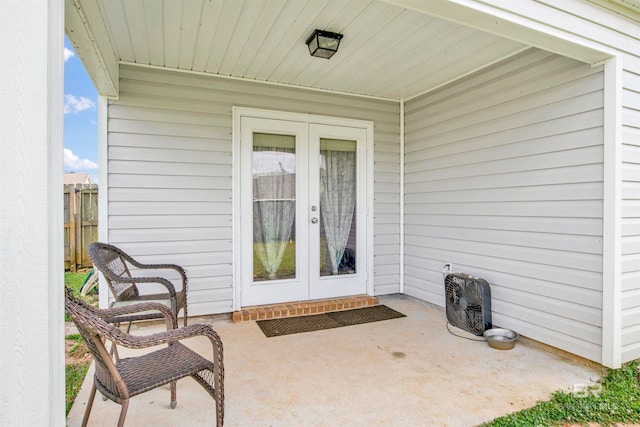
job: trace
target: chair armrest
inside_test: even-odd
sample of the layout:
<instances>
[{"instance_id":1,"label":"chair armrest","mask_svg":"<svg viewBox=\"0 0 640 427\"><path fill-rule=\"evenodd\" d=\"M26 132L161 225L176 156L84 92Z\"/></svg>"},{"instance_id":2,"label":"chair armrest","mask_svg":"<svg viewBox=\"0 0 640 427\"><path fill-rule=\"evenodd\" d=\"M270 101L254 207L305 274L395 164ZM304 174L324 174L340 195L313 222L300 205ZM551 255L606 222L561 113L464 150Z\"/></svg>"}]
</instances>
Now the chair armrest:
<instances>
[{"instance_id":1,"label":"chair armrest","mask_svg":"<svg viewBox=\"0 0 640 427\"><path fill-rule=\"evenodd\" d=\"M176 315L172 309L161 303L155 302L143 302L124 306L106 309L95 309L95 314L108 323L114 323L128 321L131 316L125 317L128 314L134 314L149 311L159 311L163 316L167 325L167 330L172 330L178 327Z\"/></svg>"},{"instance_id":2,"label":"chair armrest","mask_svg":"<svg viewBox=\"0 0 640 427\"><path fill-rule=\"evenodd\" d=\"M125 259L132 265L140 269L155 269L153 270L171 269L176 270L180 274L183 283L183 287L186 286L187 278L184 268L178 265L174 264L148 264L142 263L134 259L128 255L124 254Z\"/></svg>"},{"instance_id":3,"label":"chair armrest","mask_svg":"<svg viewBox=\"0 0 640 427\"><path fill-rule=\"evenodd\" d=\"M177 271L185 281L186 279L186 273L183 267L175 264L143 264L138 262L132 259L131 264L138 268L143 269L155 269L159 270L166 269L172 269Z\"/></svg>"},{"instance_id":4,"label":"chair armrest","mask_svg":"<svg viewBox=\"0 0 640 427\"><path fill-rule=\"evenodd\" d=\"M185 327L143 336L136 336L124 333L109 338L116 342L116 344L129 348L135 349L139 349L177 342L185 339L200 336L205 336L212 342L214 357L214 361L222 362L222 342L216 331L208 325L200 324L193 324Z\"/></svg>"},{"instance_id":5,"label":"chair armrest","mask_svg":"<svg viewBox=\"0 0 640 427\"><path fill-rule=\"evenodd\" d=\"M139 276L137 277L118 277L114 278L108 277L112 280L116 280L121 283L133 283L137 284L146 283L158 283L163 285L168 291L171 298L176 298L176 291L174 286L168 279L160 277L151 277Z\"/></svg>"}]
</instances>

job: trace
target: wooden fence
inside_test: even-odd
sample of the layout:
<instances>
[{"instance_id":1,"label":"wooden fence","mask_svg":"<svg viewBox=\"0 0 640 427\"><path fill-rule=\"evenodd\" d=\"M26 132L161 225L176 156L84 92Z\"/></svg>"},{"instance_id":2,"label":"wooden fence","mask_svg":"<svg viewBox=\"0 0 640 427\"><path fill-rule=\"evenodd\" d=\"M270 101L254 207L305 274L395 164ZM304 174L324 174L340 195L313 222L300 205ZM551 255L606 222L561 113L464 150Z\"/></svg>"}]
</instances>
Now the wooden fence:
<instances>
[{"instance_id":1,"label":"wooden fence","mask_svg":"<svg viewBox=\"0 0 640 427\"><path fill-rule=\"evenodd\" d=\"M94 184L79 184L75 185L64 185L64 237L65 271L76 271L81 268L87 268L92 266L87 250L88 244L98 239L98 186Z\"/></svg>"}]
</instances>

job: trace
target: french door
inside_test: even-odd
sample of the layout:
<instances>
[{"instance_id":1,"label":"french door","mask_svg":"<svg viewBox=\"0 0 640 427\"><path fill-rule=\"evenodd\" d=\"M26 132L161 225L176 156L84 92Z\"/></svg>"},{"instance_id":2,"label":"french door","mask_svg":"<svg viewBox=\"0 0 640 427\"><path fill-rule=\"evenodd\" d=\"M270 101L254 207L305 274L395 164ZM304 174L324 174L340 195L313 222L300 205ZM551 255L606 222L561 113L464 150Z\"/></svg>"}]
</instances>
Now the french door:
<instances>
[{"instance_id":1,"label":"french door","mask_svg":"<svg viewBox=\"0 0 640 427\"><path fill-rule=\"evenodd\" d=\"M366 193L367 189L366 158L367 132L365 128L341 126L300 121L280 120L256 117L240 117L240 143L241 285L242 289L241 304L245 306L363 294L367 291L367 230Z\"/></svg>"}]
</instances>

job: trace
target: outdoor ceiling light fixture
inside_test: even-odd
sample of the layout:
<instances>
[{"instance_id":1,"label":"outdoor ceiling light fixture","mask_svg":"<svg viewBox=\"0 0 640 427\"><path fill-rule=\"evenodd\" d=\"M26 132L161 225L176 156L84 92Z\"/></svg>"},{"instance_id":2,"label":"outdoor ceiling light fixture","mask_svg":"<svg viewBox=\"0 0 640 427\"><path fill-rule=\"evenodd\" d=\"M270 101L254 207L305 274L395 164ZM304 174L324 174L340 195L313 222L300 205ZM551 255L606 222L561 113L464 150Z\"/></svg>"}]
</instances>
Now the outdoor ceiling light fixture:
<instances>
[{"instance_id":1,"label":"outdoor ceiling light fixture","mask_svg":"<svg viewBox=\"0 0 640 427\"><path fill-rule=\"evenodd\" d=\"M341 40L343 36L342 34L335 33L316 29L311 36L307 39L306 43L308 46L310 54L316 57L328 59L334 55L338 49Z\"/></svg>"}]
</instances>

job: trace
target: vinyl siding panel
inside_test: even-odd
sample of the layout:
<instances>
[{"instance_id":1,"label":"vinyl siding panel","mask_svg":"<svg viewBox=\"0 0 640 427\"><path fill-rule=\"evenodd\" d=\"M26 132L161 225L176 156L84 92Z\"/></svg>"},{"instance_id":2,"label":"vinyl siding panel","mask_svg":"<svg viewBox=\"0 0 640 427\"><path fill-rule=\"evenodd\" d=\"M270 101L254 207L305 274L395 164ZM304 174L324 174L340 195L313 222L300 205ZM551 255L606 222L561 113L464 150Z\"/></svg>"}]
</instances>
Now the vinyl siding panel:
<instances>
[{"instance_id":1,"label":"vinyl siding panel","mask_svg":"<svg viewBox=\"0 0 640 427\"><path fill-rule=\"evenodd\" d=\"M374 213L374 281L376 294L399 293L399 175L400 167L399 103L345 96L183 73L142 68L122 65L120 69L120 99L110 102L108 109L108 218L109 240L145 262L174 262L183 265L188 273L190 290L189 313L193 315L232 311L233 289L232 220L232 106L248 107L333 116L374 121Z\"/></svg>"},{"instance_id":2,"label":"vinyl siding panel","mask_svg":"<svg viewBox=\"0 0 640 427\"><path fill-rule=\"evenodd\" d=\"M622 198L621 207L620 265L622 294L613 296L622 300L622 331L613 331L622 333L621 348L608 349L609 352L621 353L622 364L640 357L640 307L636 293L640 283L640 215L638 211L640 203L640 164L638 157L640 133L640 51L638 47L640 40L640 30L636 10L623 6L618 2L599 0L536 0L532 2L479 0L474 1L488 13L494 12L499 15L512 15L511 18L522 19L533 25L538 25L551 32L559 31L570 37L574 37L616 53L623 70L622 83L621 141L615 141L622 146L621 185ZM606 278L605 283L614 278Z\"/></svg>"},{"instance_id":3,"label":"vinyl siding panel","mask_svg":"<svg viewBox=\"0 0 640 427\"><path fill-rule=\"evenodd\" d=\"M405 293L444 306L443 265L450 261L456 271L480 276L492 284L493 322L498 325L514 329L524 335L593 360L601 360L602 284L603 146L603 70L533 48L508 60L407 103L405 126Z\"/></svg>"},{"instance_id":4,"label":"vinyl siding panel","mask_svg":"<svg viewBox=\"0 0 640 427\"><path fill-rule=\"evenodd\" d=\"M621 203L622 215L621 257L622 317L622 356L623 362L640 358L640 118L640 75L628 71L623 74L623 92L622 96L624 125L622 133L622 199Z\"/></svg>"}]
</instances>

